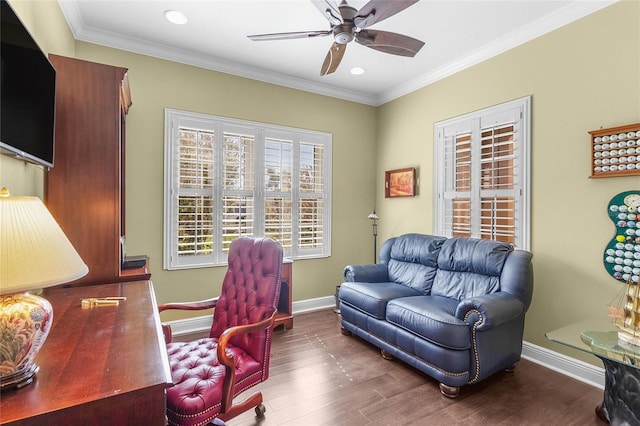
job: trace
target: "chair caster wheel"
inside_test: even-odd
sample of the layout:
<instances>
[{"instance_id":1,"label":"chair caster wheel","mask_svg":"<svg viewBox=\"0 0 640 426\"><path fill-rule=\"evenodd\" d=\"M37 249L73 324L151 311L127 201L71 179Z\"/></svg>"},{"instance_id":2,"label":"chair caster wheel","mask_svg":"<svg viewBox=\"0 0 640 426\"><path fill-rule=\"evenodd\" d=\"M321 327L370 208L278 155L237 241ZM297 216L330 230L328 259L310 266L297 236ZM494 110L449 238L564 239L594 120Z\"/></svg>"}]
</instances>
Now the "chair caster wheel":
<instances>
[{"instance_id":1,"label":"chair caster wheel","mask_svg":"<svg viewBox=\"0 0 640 426\"><path fill-rule=\"evenodd\" d=\"M266 408L263 404L259 404L259 405L255 407L255 412L257 417L259 418L263 418L265 414L266 410Z\"/></svg>"}]
</instances>

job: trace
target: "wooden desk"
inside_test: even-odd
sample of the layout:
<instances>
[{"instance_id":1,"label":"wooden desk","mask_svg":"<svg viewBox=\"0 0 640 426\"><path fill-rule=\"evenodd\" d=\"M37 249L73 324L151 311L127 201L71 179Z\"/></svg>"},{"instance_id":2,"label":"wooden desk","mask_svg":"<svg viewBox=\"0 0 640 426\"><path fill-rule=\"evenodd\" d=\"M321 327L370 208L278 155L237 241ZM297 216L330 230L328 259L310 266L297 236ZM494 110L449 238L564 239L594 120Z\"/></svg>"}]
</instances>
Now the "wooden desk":
<instances>
[{"instance_id":1,"label":"wooden desk","mask_svg":"<svg viewBox=\"0 0 640 426\"><path fill-rule=\"evenodd\" d=\"M51 332L35 360L41 368L33 383L21 389L5 391L0 397L0 423L18 425L165 425L166 398L165 391L172 383L156 302L151 281L140 281L102 285L47 289L43 295L53 306L54 317ZM104 296L125 296L128 300L120 302L119 306L104 306L87 309L81 308L81 298Z\"/></svg>"}]
</instances>

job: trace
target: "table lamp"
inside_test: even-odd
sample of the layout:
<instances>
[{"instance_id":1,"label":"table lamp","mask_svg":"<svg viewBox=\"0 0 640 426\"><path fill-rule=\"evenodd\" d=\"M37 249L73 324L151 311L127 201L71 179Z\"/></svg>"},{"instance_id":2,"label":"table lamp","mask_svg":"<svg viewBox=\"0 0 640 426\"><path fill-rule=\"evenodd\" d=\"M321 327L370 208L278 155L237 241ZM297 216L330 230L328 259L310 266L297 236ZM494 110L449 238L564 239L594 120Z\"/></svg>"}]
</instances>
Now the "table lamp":
<instances>
[{"instance_id":1,"label":"table lamp","mask_svg":"<svg viewBox=\"0 0 640 426\"><path fill-rule=\"evenodd\" d=\"M7 188L1 188L0 193L0 389L4 390L14 387L21 387L30 384L39 368L33 361L44 342L52 325L53 316L52 307L47 300L32 293L33 291L79 279L88 273L88 269L42 201L36 197L10 196Z\"/></svg>"}]
</instances>

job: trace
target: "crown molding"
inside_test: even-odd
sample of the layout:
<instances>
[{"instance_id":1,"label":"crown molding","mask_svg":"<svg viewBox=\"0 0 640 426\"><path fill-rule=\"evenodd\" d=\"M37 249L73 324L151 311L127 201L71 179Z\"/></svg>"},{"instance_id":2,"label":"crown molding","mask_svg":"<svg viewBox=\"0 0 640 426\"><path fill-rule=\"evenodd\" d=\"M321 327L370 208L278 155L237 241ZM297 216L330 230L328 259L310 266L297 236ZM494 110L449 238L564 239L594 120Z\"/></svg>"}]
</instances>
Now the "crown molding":
<instances>
[{"instance_id":1,"label":"crown molding","mask_svg":"<svg viewBox=\"0 0 640 426\"><path fill-rule=\"evenodd\" d=\"M68 2L62 0L58 0L58 4L72 33L73 37L77 40L79 39L79 31L86 27L76 1Z\"/></svg>"},{"instance_id":2,"label":"crown molding","mask_svg":"<svg viewBox=\"0 0 640 426\"><path fill-rule=\"evenodd\" d=\"M84 24L76 2L71 2L59 0L59 4L65 18L76 40L82 41L153 57L194 66L277 85L369 105L375 105L376 97L368 94L325 85L290 75L268 71L263 69L204 55L200 53L183 49L178 49L90 27Z\"/></svg>"},{"instance_id":3,"label":"crown molding","mask_svg":"<svg viewBox=\"0 0 640 426\"><path fill-rule=\"evenodd\" d=\"M75 39L82 41L185 64L299 90L373 106L379 106L429 85L498 55L577 20L596 12L619 1L614 0L575 1L551 15L533 22L491 44L486 45L467 55L387 91L377 94L371 94L338 88L289 75L283 74L203 55L197 52L173 48L89 27L84 23L76 2L59 0L58 3Z\"/></svg>"}]
</instances>

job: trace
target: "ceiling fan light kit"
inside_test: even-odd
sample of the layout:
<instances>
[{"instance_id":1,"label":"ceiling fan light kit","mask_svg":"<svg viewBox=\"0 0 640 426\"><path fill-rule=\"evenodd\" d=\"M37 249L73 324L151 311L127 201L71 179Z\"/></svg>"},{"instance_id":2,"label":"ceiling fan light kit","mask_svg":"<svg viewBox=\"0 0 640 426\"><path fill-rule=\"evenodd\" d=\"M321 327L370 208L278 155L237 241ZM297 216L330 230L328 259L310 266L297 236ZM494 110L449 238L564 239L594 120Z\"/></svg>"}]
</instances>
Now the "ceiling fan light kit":
<instances>
[{"instance_id":1,"label":"ceiling fan light kit","mask_svg":"<svg viewBox=\"0 0 640 426\"><path fill-rule=\"evenodd\" d=\"M258 41L291 39L333 35L334 41L327 54L321 68L321 75L325 75L335 72L341 62L348 43L355 41L364 46L381 52L400 56L411 57L415 56L422 47L425 42L400 34L384 31L365 29L368 27L392 16L416 3L419 0L371 0L359 10L351 6L344 0L337 6L334 0L310 0L329 22L331 29L324 31L314 31L292 32L252 35L248 36L251 40Z\"/></svg>"},{"instance_id":2,"label":"ceiling fan light kit","mask_svg":"<svg viewBox=\"0 0 640 426\"><path fill-rule=\"evenodd\" d=\"M354 34L352 25L342 24L335 27L333 31L334 35L335 42L342 44L346 44L354 40Z\"/></svg>"}]
</instances>

